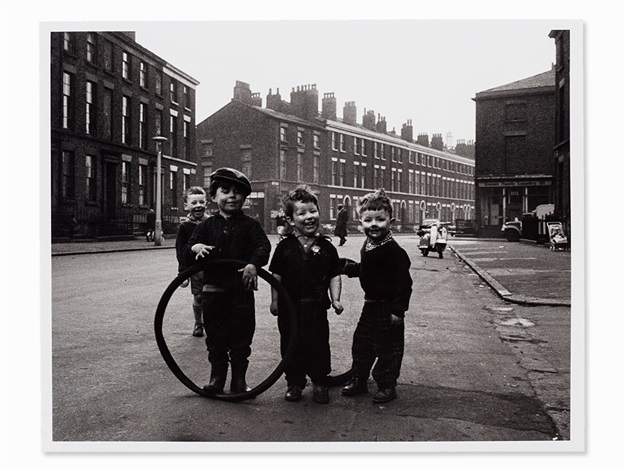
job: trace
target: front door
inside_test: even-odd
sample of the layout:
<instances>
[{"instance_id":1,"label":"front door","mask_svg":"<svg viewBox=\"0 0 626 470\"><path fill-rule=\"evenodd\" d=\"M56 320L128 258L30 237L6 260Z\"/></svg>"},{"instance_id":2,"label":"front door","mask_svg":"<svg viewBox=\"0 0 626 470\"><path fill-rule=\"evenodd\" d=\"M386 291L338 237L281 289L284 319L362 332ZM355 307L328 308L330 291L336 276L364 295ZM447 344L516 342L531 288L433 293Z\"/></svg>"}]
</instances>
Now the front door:
<instances>
[{"instance_id":1,"label":"front door","mask_svg":"<svg viewBox=\"0 0 626 470\"><path fill-rule=\"evenodd\" d=\"M105 161L104 164L105 167L103 172L104 202L104 213L107 218L112 219L116 218L116 211L117 203L116 199L117 193L117 164L109 161Z\"/></svg>"}]
</instances>

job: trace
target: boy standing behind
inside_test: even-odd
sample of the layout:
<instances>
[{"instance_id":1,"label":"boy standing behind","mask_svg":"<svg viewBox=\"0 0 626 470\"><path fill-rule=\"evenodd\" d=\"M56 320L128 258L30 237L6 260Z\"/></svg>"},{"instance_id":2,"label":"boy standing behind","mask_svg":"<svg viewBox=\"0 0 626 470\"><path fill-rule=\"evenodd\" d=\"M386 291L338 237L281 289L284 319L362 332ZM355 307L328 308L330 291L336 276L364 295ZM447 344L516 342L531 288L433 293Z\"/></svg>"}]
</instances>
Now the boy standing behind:
<instances>
[{"instance_id":1,"label":"boy standing behind","mask_svg":"<svg viewBox=\"0 0 626 470\"><path fill-rule=\"evenodd\" d=\"M181 273L189 267L185 259L183 252L186 245L198 224L207 219L208 217L205 213L207 205L205 190L197 185L186 189L184 200L185 208L188 212L186 218L180 225L178 231L175 245L177 258L179 264L177 272ZM201 271L192 276L191 281L191 292L193 296L192 306L195 322L192 335L198 337L203 337L202 310L202 282L203 276ZM183 288L189 286L190 280L188 279L181 284Z\"/></svg>"},{"instance_id":2,"label":"boy standing behind","mask_svg":"<svg viewBox=\"0 0 626 470\"><path fill-rule=\"evenodd\" d=\"M246 266L238 271L224 267L214 267L204 271L202 293L203 321L206 334L206 342L211 369L210 382L202 388L209 394L223 393L229 362L231 366L231 392L236 394L248 391L245 376L248 366L255 326L254 292L257 288L257 271L268 262L271 249L270 242L258 221L244 214L242 208L245 199L251 192L250 180L241 172L231 168L220 168L211 174L209 192L212 201L216 203L218 212L200 224L193 233L184 250L185 257L189 263L202 259L232 259L244 261Z\"/></svg>"},{"instance_id":3,"label":"boy standing behind","mask_svg":"<svg viewBox=\"0 0 626 470\"><path fill-rule=\"evenodd\" d=\"M328 383L328 375L331 371L331 360L329 340L329 324L326 311L332 306L338 315L342 313L343 307L340 302L341 290L340 262L336 249L328 238L319 234L319 209L317 197L305 186L299 186L289 194L285 202L285 216L294 230L279 243L270 264L270 270L274 276L285 288L293 302L300 324L299 336L293 361L286 365L285 374L288 387L285 397L286 401L299 401L306 384L306 375L310 377L314 385L313 401L318 404L329 404ZM272 288L271 314L278 316L278 324L281 337L281 353L284 357L291 336L290 319L278 298L277 292Z\"/></svg>"},{"instance_id":4,"label":"boy standing behind","mask_svg":"<svg viewBox=\"0 0 626 470\"><path fill-rule=\"evenodd\" d=\"M391 202L382 189L361 198L359 210L361 224L367 237L361 250L361 263L347 262L344 272L348 277L359 277L360 283L365 293L365 303L353 338L352 353L352 381L342 389L342 396L353 396L367 392L367 383L372 367L376 361L372 374L378 386L378 391L373 398L373 403L386 403L396 398L396 385L400 372L404 349L404 313L408 309L412 288L412 280L409 272L410 262L408 255L392 237L390 227L394 220Z\"/></svg>"}]
</instances>

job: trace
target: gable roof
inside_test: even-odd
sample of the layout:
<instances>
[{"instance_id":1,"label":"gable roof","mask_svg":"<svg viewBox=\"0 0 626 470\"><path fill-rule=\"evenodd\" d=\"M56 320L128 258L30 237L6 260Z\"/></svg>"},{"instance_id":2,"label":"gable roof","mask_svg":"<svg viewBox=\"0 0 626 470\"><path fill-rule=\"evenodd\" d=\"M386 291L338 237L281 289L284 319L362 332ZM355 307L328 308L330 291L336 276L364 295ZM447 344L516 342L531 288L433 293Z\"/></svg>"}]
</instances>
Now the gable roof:
<instances>
[{"instance_id":1,"label":"gable roof","mask_svg":"<svg viewBox=\"0 0 626 470\"><path fill-rule=\"evenodd\" d=\"M477 98L482 95L497 94L501 94L507 92L511 92L544 88L549 87L553 88L555 85L555 70L550 70L545 72L507 84L485 90L476 94Z\"/></svg>"}]
</instances>

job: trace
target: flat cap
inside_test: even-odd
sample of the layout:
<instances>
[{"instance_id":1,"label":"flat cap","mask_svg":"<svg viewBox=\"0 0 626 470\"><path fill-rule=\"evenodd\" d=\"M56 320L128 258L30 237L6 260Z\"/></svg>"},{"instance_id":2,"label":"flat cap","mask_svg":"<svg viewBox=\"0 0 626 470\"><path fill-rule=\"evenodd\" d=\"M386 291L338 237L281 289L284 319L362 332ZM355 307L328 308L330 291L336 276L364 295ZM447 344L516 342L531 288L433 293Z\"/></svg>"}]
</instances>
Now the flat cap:
<instances>
[{"instance_id":1,"label":"flat cap","mask_svg":"<svg viewBox=\"0 0 626 470\"><path fill-rule=\"evenodd\" d=\"M240 171L232 168L225 167L217 169L210 176L211 183L212 182L217 179L227 181L236 184L245 191L245 195L248 196L252 191L250 180Z\"/></svg>"}]
</instances>

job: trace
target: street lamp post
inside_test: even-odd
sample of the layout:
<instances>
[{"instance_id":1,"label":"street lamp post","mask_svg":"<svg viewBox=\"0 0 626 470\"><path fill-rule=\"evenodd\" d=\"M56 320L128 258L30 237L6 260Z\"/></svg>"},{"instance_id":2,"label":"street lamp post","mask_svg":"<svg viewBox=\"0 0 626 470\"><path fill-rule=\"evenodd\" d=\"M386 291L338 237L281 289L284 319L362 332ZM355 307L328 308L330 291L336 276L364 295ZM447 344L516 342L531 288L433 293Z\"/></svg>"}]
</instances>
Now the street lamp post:
<instances>
[{"instance_id":1,"label":"street lamp post","mask_svg":"<svg viewBox=\"0 0 626 470\"><path fill-rule=\"evenodd\" d=\"M157 168L156 201L156 217L154 235L154 242L155 246L161 246L162 220L161 209L162 203L161 174L162 143L168 139L160 135L157 135L151 139L156 142L157 150Z\"/></svg>"}]
</instances>

